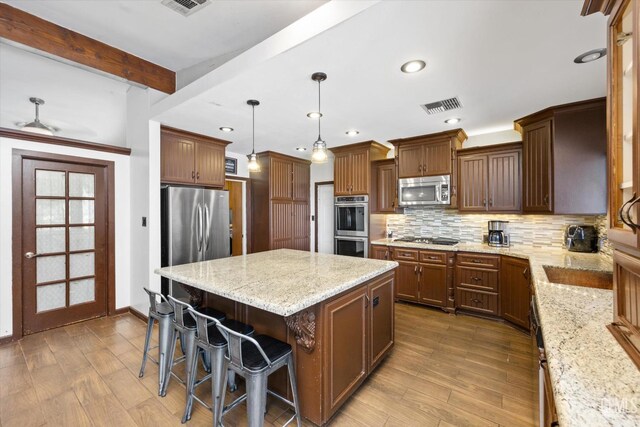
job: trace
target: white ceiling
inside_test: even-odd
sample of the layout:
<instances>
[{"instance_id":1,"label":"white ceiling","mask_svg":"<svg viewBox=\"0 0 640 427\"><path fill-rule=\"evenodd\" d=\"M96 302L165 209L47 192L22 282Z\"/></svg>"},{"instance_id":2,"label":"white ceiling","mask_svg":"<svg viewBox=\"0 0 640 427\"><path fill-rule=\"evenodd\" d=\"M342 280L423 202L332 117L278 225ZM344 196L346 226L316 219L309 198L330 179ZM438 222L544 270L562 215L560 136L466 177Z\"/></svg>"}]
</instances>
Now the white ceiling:
<instances>
[{"instance_id":1,"label":"white ceiling","mask_svg":"<svg viewBox=\"0 0 640 427\"><path fill-rule=\"evenodd\" d=\"M606 18L599 15L580 17L581 1L392 1L382 2L304 43L262 64L253 67L159 116L160 121L169 125L235 141L230 150L237 152L251 152L251 108L245 104L247 99L254 98L262 102L256 109L256 151L273 150L296 155L295 146L310 147L317 136L317 123L307 118L305 113L317 109L317 84L309 79L314 71L325 71L329 78L322 84L323 136L330 147L371 139L383 142L391 139L442 131L452 127L442 122L452 116L463 118L459 125L472 135L511 127L514 119L552 105L605 96L606 60L581 65L573 64L573 58L589 49L606 47ZM428 116L418 105L458 95L464 107L459 111ZM428 68L416 74L404 74L398 69L403 62L416 58L425 59ZM232 126L236 131L226 135L217 129L221 126ZM348 129L357 129L362 133L354 138L344 135Z\"/></svg>"}]
</instances>

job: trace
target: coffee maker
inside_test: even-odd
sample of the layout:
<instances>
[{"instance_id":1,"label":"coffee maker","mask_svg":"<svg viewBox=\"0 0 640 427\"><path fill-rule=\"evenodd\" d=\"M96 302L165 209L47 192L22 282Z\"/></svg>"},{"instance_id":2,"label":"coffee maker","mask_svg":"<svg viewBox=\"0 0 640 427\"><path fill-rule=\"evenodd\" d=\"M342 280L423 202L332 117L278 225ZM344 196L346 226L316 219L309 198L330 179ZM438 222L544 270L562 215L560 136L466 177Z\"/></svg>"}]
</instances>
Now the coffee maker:
<instances>
[{"instance_id":1,"label":"coffee maker","mask_svg":"<svg viewBox=\"0 0 640 427\"><path fill-rule=\"evenodd\" d=\"M507 233L507 229L508 221L490 220L492 221L488 221L488 242L489 246L498 247L508 247L510 243L509 235Z\"/></svg>"},{"instance_id":2,"label":"coffee maker","mask_svg":"<svg viewBox=\"0 0 640 427\"><path fill-rule=\"evenodd\" d=\"M598 252L598 236L596 228L594 226L586 225L569 225L565 231L565 241L566 247L569 251L580 252Z\"/></svg>"}]
</instances>

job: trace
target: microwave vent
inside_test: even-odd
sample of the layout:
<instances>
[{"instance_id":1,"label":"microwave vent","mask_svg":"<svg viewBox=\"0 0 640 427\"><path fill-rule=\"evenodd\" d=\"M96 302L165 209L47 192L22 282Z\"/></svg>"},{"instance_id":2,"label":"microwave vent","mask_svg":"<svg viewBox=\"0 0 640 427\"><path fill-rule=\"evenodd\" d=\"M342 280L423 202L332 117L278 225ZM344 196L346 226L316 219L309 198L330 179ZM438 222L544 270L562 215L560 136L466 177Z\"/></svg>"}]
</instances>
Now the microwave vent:
<instances>
[{"instance_id":1,"label":"microwave vent","mask_svg":"<svg viewBox=\"0 0 640 427\"><path fill-rule=\"evenodd\" d=\"M168 7L178 13L186 17L191 15L205 7L212 2L210 0L163 0L162 4Z\"/></svg>"},{"instance_id":2,"label":"microwave vent","mask_svg":"<svg viewBox=\"0 0 640 427\"><path fill-rule=\"evenodd\" d=\"M447 99L443 100L424 104L420 106L425 110L427 114L434 114L443 112L458 109L463 107L460 101L457 97Z\"/></svg>"}]
</instances>

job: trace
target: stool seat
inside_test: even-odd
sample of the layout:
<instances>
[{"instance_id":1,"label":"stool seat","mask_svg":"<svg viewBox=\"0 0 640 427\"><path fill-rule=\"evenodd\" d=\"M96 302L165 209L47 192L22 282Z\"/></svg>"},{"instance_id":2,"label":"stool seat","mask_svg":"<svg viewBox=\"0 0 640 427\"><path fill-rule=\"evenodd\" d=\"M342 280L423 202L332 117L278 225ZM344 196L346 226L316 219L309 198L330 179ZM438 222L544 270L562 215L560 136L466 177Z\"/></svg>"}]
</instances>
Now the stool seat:
<instances>
[{"instance_id":1,"label":"stool seat","mask_svg":"<svg viewBox=\"0 0 640 427\"><path fill-rule=\"evenodd\" d=\"M156 303L156 310L155 308L156 313L160 314L161 315L168 315L173 314L174 311L172 306L168 303L166 302Z\"/></svg>"},{"instance_id":2,"label":"stool seat","mask_svg":"<svg viewBox=\"0 0 640 427\"><path fill-rule=\"evenodd\" d=\"M228 319L224 319L221 323L228 328L236 332L246 335L253 335L254 329L252 326L239 321ZM216 325L214 324L207 328L208 341L212 345L218 347L227 345L227 341L220 332Z\"/></svg>"},{"instance_id":3,"label":"stool seat","mask_svg":"<svg viewBox=\"0 0 640 427\"><path fill-rule=\"evenodd\" d=\"M258 343L272 363L275 363L282 358L290 354L292 351L291 345L266 335L258 335L253 337ZM249 342L246 341L242 343L242 361L245 368L254 371L259 371L267 367L268 365L256 346Z\"/></svg>"},{"instance_id":4,"label":"stool seat","mask_svg":"<svg viewBox=\"0 0 640 427\"><path fill-rule=\"evenodd\" d=\"M221 321L225 319L226 315L219 311L209 307L205 307L203 308L195 308L196 311L203 314ZM183 318L184 323L184 327L192 329L196 329L196 320L192 317L194 316L186 315Z\"/></svg>"}]
</instances>

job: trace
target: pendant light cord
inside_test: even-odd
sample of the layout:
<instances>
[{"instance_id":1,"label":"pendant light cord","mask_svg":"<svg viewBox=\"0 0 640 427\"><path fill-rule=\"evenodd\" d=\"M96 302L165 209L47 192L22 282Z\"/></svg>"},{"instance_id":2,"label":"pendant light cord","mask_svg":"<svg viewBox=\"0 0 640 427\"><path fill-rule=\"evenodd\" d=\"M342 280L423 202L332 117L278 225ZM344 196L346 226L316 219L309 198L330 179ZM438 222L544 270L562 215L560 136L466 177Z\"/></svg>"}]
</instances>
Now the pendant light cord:
<instances>
[{"instance_id":1,"label":"pendant light cord","mask_svg":"<svg viewBox=\"0 0 640 427\"><path fill-rule=\"evenodd\" d=\"M318 90L319 94L318 99L318 111L319 115L318 120L318 126L319 130L318 141L321 141L321 120L322 116L321 111L321 93L320 86L321 82L322 81L318 80Z\"/></svg>"},{"instance_id":2,"label":"pendant light cord","mask_svg":"<svg viewBox=\"0 0 640 427\"><path fill-rule=\"evenodd\" d=\"M38 122L39 122L39 104L37 101L35 104L35 121Z\"/></svg>"},{"instance_id":3,"label":"pendant light cord","mask_svg":"<svg viewBox=\"0 0 640 427\"><path fill-rule=\"evenodd\" d=\"M252 105L252 154L256 153L255 152L255 105Z\"/></svg>"}]
</instances>

